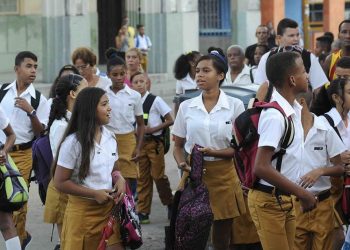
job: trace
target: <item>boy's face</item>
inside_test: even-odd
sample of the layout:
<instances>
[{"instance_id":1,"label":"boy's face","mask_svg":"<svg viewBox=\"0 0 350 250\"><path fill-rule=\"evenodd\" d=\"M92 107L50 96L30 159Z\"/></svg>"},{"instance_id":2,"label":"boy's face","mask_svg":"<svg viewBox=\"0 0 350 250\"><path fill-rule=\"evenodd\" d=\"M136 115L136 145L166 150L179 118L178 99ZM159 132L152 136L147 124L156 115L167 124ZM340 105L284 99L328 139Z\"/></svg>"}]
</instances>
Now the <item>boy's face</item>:
<instances>
[{"instance_id":1,"label":"boy's face","mask_svg":"<svg viewBox=\"0 0 350 250\"><path fill-rule=\"evenodd\" d=\"M30 83L32 83L36 78L36 74L38 65L37 62L30 58L24 58L23 62L20 65L16 66L15 65L15 70L17 77L17 79L29 84Z\"/></svg>"},{"instance_id":2,"label":"boy's face","mask_svg":"<svg viewBox=\"0 0 350 250\"><path fill-rule=\"evenodd\" d=\"M316 41L315 51L314 49L314 51L316 56L318 57L322 54L323 50L322 44L318 41Z\"/></svg>"},{"instance_id":3,"label":"boy's face","mask_svg":"<svg viewBox=\"0 0 350 250\"><path fill-rule=\"evenodd\" d=\"M299 29L298 27L296 28L286 28L283 34L284 35L278 35L279 40L280 42L280 46L284 47L286 46L299 45L299 41L300 37Z\"/></svg>"},{"instance_id":4,"label":"boy's face","mask_svg":"<svg viewBox=\"0 0 350 250\"><path fill-rule=\"evenodd\" d=\"M289 76L294 78L294 82L297 92L297 93L304 92L308 91L308 86L309 82L308 75L305 69L302 58L300 57L298 57L295 62L296 64L296 66L293 73Z\"/></svg>"},{"instance_id":5,"label":"boy's face","mask_svg":"<svg viewBox=\"0 0 350 250\"><path fill-rule=\"evenodd\" d=\"M344 68L337 66L335 70L335 74L339 77L350 77L350 68Z\"/></svg>"},{"instance_id":6,"label":"boy's face","mask_svg":"<svg viewBox=\"0 0 350 250\"><path fill-rule=\"evenodd\" d=\"M138 75L136 75L133 79L132 84L132 88L136 91L140 93L142 96L147 90L147 81L146 77L142 74Z\"/></svg>"}]
</instances>

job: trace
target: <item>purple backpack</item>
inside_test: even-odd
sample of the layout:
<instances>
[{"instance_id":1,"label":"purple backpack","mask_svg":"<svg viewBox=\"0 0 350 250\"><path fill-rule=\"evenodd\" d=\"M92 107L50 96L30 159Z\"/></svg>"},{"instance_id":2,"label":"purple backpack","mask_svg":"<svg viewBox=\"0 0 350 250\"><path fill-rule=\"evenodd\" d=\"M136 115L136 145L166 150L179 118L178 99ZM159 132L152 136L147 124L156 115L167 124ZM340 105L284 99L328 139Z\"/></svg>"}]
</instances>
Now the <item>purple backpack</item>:
<instances>
[{"instance_id":1,"label":"purple backpack","mask_svg":"<svg viewBox=\"0 0 350 250\"><path fill-rule=\"evenodd\" d=\"M175 229L174 249L180 249L182 250L189 249L193 250L198 249L205 249L213 221L213 214L210 205L208 189L202 181L203 165L203 153L198 150L201 146L195 145L191 154L191 170L189 180L181 194L178 206L176 210L177 214L176 216Z\"/></svg>"},{"instance_id":2,"label":"purple backpack","mask_svg":"<svg viewBox=\"0 0 350 250\"><path fill-rule=\"evenodd\" d=\"M34 180L38 183L38 188L40 199L44 205L46 200L46 195L48 186L51 179L51 166L53 159L53 155L52 153L48 134L44 134L46 135L41 136L34 141L32 145L32 169L34 170L35 176Z\"/></svg>"}]
</instances>

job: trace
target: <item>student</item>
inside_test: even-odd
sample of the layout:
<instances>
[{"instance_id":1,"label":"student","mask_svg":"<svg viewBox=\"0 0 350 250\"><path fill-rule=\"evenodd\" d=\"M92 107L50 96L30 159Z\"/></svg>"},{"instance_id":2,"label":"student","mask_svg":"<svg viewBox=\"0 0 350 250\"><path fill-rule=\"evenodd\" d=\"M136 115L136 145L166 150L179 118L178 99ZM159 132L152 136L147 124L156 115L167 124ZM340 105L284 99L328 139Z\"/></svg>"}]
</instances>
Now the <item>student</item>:
<instances>
[{"instance_id":1,"label":"student","mask_svg":"<svg viewBox=\"0 0 350 250\"><path fill-rule=\"evenodd\" d=\"M138 24L137 27L138 34L136 35L134 41L136 49L137 47L141 52L142 56L141 61L142 69L146 72L147 72L148 66L148 53L152 45L150 38L145 33L145 28L143 24Z\"/></svg>"},{"instance_id":2,"label":"student","mask_svg":"<svg viewBox=\"0 0 350 250\"><path fill-rule=\"evenodd\" d=\"M73 51L71 58L72 62L77 69L78 69L80 74L88 81L89 87L98 87L104 89L105 89L111 85L111 80L105 77L102 77L96 74L96 70L97 58L95 54L94 54L92 50L86 47L79 47Z\"/></svg>"},{"instance_id":3,"label":"student","mask_svg":"<svg viewBox=\"0 0 350 250\"><path fill-rule=\"evenodd\" d=\"M214 215L214 219L212 231L212 238L214 249L229 249L233 217L234 219L245 212L245 208L242 192L232 158L233 150L230 146L232 135L232 125L237 116L244 111L243 103L238 99L226 95L219 87L223 82L229 66L221 49L211 48L208 55L202 56L197 63L195 79L198 87L202 92L199 96L185 101L180 104L179 111L175 120L172 132L175 138L174 157L178 165L178 168L184 171L189 171L189 164L184 155L184 149L189 155L193 146L197 144L203 147L201 150L204 154L204 165L205 173L203 176L203 181L207 186L209 193L210 204Z\"/></svg>"},{"instance_id":4,"label":"student","mask_svg":"<svg viewBox=\"0 0 350 250\"><path fill-rule=\"evenodd\" d=\"M112 82L112 86L106 89L106 93L109 98L112 111L111 119L107 126L115 135L118 143L118 155L119 153L118 165L123 176L126 180L135 195L139 173L137 163L140 157L144 134L144 126L142 104L141 95L136 91L131 89L125 84L126 70L126 65L123 59L117 56L108 60L107 65L107 73ZM136 136L135 133L135 123L136 125Z\"/></svg>"},{"instance_id":5,"label":"student","mask_svg":"<svg viewBox=\"0 0 350 250\"><path fill-rule=\"evenodd\" d=\"M294 51L299 52L303 55L302 57L304 65L309 75L309 80L313 90L315 90L320 87L324 84L328 82L328 80L319 63L317 58L311 53L299 47L299 39L300 37L298 23L291 19L285 18L278 23L277 30L277 37L280 42L279 47L263 55L258 66L255 78L255 83L260 84L264 83L267 79L266 70L266 62L270 55L283 51ZM309 61L309 71L307 65L306 61Z\"/></svg>"},{"instance_id":6,"label":"student","mask_svg":"<svg viewBox=\"0 0 350 250\"><path fill-rule=\"evenodd\" d=\"M336 74L337 78L339 77L350 77L350 57L346 56L344 56L338 60L336 64L335 71L335 76Z\"/></svg>"},{"instance_id":7,"label":"student","mask_svg":"<svg viewBox=\"0 0 350 250\"><path fill-rule=\"evenodd\" d=\"M168 207L168 219L170 219L170 214L172 210L173 195L168 178L165 173L164 147L162 141L162 131L173 124L173 119L170 113L171 109L163 100L160 96L156 96L150 108L148 114L144 113L145 127L144 143L141 152L139 160L139 171L140 175L137 181L137 192L138 196L137 209L141 225L150 223L149 216L151 208L153 193L153 182L154 180L162 204ZM150 101L151 95L147 90L147 78L142 72L134 74L131 78L133 89L141 94L143 105L145 108L145 103ZM160 118L164 116L164 121Z\"/></svg>"},{"instance_id":8,"label":"student","mask_svg":"<svg viewBox=\"0 0 350 250\"><path fill-rule=\"evenodd\" d=\"M265 45L257 45L254 52L254 59L255 65L251 66L250 72L251 82L255 82L256 73L257 69L258 66L262 56L269 51L269 48Z\"/></svg>"},{"instance_id":9,"label":"student","mask_svg":"<svg viewBox=\"0 0 350 250\"><path fill-rule=\"evenodd\" d=\"M74 103L79 92L88 85L87 81L79 75L73 74L69 74L58 79L55 91L56 94L51 107L48 128L51 149L53 154L53 159L56 156L59 144L61 142L73 109ZM67 194L60 192L54 187L53 180L51 180L48 187L44 212L44 223L57 224L58 239L61 239L62 224L65 210L68 198ZM60 245L58 244L55 249L59 249Z\"/></svg>"},{"instance_id":10,"label":"student","mask_svg":"<svg viewBox=\"0 0 350 250\"><path fill-rule=\"evenodd\" d=\"M20 242L12 217L12 213L0 211L0 230L4 238L6 247L7 250L21 250L21 246ZM0 152L0 164L3 165L6 161L6 156L13 146L15 142L16 138L15 134L9 122L9 120L5 114L1 106L0 107L0 128L4 133L6 135L6 139L2 149ZM0 185L4 184L0 180Z\"/></svg>"},{"instance_id":11,"label":"student","mask_svg":"<svg viewBox=\"0 0 350 250\"><path fill-rule=\"evenodd\" d=\"M56 166L54 178L54 184L56 189L60 192L66 193L69 197L63 222L61 249L96 250L101 239L103 227L107 224L112 207L123 197L125 190L125 181L120 174L113 188L112 181L112 172L119 170L116 162L118 158L117 145L114 135L109 130L104 127L109 122L111 114L111 109L109 105L109 101L105 91L99 88L89 87L81 91L77 97L69 123L56 157L54 166ZM113 230L113 234L109 239L107 245L107 249L124 249L120 235L118 222L116 221Z\"/></svg>"},{"instance_id":12,"label":"student","mask_svg":"<svg viewBox=\"0 0 350 250\"><path fill-rule=\"evenodd\" d=\"M303 64L300 54L293 52L285 52L283 53L278 53L270 57L266 66L266 72L270 83L276 90L273 94L271 101L276 101L282 108L287 116L290 116L293 122L295 132L293 142L288 146L284 155L280 173L276 169L276 160L272 161L272 157L280 148L280 142L285 129L285 122L282 114L277 110L273 109L269 109L262 111L259 121L258 132L260 136L258 146L254 169L255 174L260 179L253 189L250 190L248 196L248 204L250 213L258 232L263 249L293 249L295 232L295 210L291 195L295 195L300 200L300 204L304 212L312 210L316 205L316 200L312 193L307 191L296 183L300 171L302 167L303 132L301 121L301 106L296 102L295 98L297 94L308 91L308 77Z\"/></svg>"},{"instance_id":13,"label":"student","mask_svg":"<svg viewBox=\"0 0 350 250\"><path fill-rule=\"evenodd\" d=\"M34 137L39 135L43 132L48 120L49 112L49 107L47 104L47 99L35 89L32 83L35 79L38 65L36 55L29 51L22 51L16 55L15 62L15 67L16 79L10 84L1 86L1 91L4 95L1 101L1 105L6 115L9 119L16 136L15 144L10 151L10 154L27 184L29 185L30 174L32 170L32 152L31 148ZM27 203L19 210L14 212L14 221L16 225L17 232L22 244L24 250L31 240L31 236L25 229L27 209ZM5 143L5 134L0 134L0 142Z\"/></svg>"},{"instance_id":14,"label":"student","mask_svg":"<svg viewBox=\"0 0 350 250\"><path fill-rule=\"evenodd\" d=\"M196 63L200 56L200 53L197 51L190 51L189 53L183 54L180 55L175 62L174 68L173 70L176 81L176 95L184 94L186 90L195 89L197 88L197 85L194 79L195 77L195 69Z\"/></svg>"},{"instance_id":15,"label":"student","mask_svg":"<svg viewBox=\"0 0 350 250\"><path fill-rule=\"evenodd\" d=\"M50 105L50 107L52 103L52 99L56 97L56 93L55 92L57 83L58 85L58 80L63 76L70 74L75 74L80 75L78 69L74 66L70 64L66 64L68 65L64 65L59 71L59 73L58 75L55 79L50 89L49 96L50 99L48 100L51 100Z\"/></svg>"},{"instance_id":16,"label":"student","mask_svg":"<svg viewBox=\"0 0 350 250\"><path fill-rule=\"evenodd\" d=\"M327 84L321 89L311 107L311 111L318 115L322 115L326 114L330 117L338 131L341 138L346 147L347 151L341 154L343 162L346 164L350 164L350 126L348 126L350 119L349 113L350 109L350 99L349 95L350 91L350 82L348 77L334 79L330 84ZM348 223L346 221L342 216L341 205L341 200L343 189L343 179L338 177L339 178L331 178L332 183L331 194L336 209L335 213L336 219L334 237L334 248L339 250L344 242L344 234L343 225ZM340 62L345 59L342 58L338 61Z\"/></svg>"},{"instance_id":17,"label":"student","mask_svg":"<svg viewBox=\"0 0 350 250\"><path fill-rule=\"evenodd\" d=\"M317 250L326 249L333 249L333 236L335 220L333 208L334 205L331 196L331 185L330 176L341 176L344 172L344 167L341 160L341 155L346 149L340 138L324 117L318 117L308 110L312 100L312 92L310 91L297 95L297 100L302 107L302 111L301 118L304 131L304 146L302 166L299 184L307 190L313 193L317 198L318 203L316 208L309 212L303 213L300 208L299 200L295 199L296 223L295 249L313 249Z\"/></svg>"}]
</instances>

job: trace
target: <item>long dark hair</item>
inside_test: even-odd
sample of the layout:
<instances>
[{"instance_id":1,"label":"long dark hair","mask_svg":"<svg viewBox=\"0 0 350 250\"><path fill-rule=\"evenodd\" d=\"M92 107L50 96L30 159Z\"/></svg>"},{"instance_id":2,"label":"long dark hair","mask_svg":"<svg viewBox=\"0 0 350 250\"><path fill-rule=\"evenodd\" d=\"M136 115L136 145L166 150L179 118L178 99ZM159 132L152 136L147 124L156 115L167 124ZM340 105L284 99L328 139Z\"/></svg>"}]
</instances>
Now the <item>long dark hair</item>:
<instances>
[{"instance_id":1,"label":"long dark hair","mask_svg":"<svg viewBox=\"0 0 350 250\"><path fill-rule=\"evenodd\" d=\"M350 78L346 77L339 77L331 82L322 86L317 95L311 106L310 110L317 115L322 115L330 110L334 107L336 107L336 103L334 101L332 97L333 94L336 94L343 100L341 116L343 115L344 105L344 89L346 84L350 83Z\"/></svg>"},{"instance_id":2,"label":"long dark hair","mask_svg":"<svg viewBox=\"0 0 350 250\"><path fill-rule=\"evenodd\" d=\"M200 53L197 51L192 51L185 54L181 54L177 59L175 63L173 71L174 73L174 75L177 80L181 80L186 77L186 76L191 70L191 66L190 62L192 62L196 63L195 60L196 57L200 56Z\"/></svg>"},{"instance_id":3,"label":"long dark hair","mask_svg":"<svg viewBox=\"0 0 350 250\"><path fill-rule=\"evenodd\" d=\"M57 84L55 91L56 95L52 102L49 118L48 126L48 130L49 132L52 124L53 124L54 120L59 120L63 118L68 122L66 115L68 105L67 100L67 96L69 96L71 90L72 91L76 91L80 83L83 79L83 77L79 75L75 74L69 74L58 79Z\"/></svg>"},{"instance_id":4,"label":"long dark hair","mask_svg":"<svg viewBox=\"0 0 350 250\"><path fill-rule=\"evenodd\" d=\"M66 64L68 65L64 65L60 70L58 75L55 79L50 89L49 96L49 98L55 98L56 94L55 90L59 80L63 73L63 72L67 71L71 71L75 74L80 75L80 74L77 68L74 66L70 64Z\"/></svg>"},{"instance_id":5,"label":"long dark hair","mask_svg":"<svg viewBox=\"0 0 350 250\"><path fill-rule=\"evenodd\" d=\"M69 122L62 141L64 141L66 137L76 132L76 137L81 146L81 161L78 174L79 180L81 181L85 179L88 173L90 166L90 156L94 149L94 139L96 130L99 126L97 122L96 116L96 112L98 104L101 98L106 92L100 88L92 87L87 87L82 90L78 95L74 106L71 118ZM56 162L55 166L57 163L58 154L57 153ZM59 154L60 148L59 146L58 152Z\"/></svg>"}]
</instances>

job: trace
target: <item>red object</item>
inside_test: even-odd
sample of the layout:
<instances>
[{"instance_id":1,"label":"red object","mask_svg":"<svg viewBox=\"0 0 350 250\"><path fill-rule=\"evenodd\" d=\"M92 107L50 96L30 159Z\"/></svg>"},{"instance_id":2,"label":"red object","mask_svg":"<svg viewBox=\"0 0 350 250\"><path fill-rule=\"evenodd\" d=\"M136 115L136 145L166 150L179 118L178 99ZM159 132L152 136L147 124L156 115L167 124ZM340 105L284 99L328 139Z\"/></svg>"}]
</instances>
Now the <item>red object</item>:
<instances>
[{"instance_id":1,"label":"red object","mask_svg":"<svg viewBox=\"0 0 350 250\"><path fill-rule=\"evenodd\" d=\"M342 199L342 209L346 218L347 222L349 222L350 220L350 176L345 176L344 181L344 187Z\"/></svg>"},{"instance_id":2,"label":"red object","mask_svg":"<svg viewBox=\"0 0 350 250\"><path fill-rule=\"evenodd\" d=\"M113 234L113 225L115 224L116 220L117 208L117 204L115 204L112 209L111 214L108 221L106 226L103 229L102 234L102 238L97 249L98 250L105 250L106 248L109 237Z\"/></svg>"}]
</instances>

